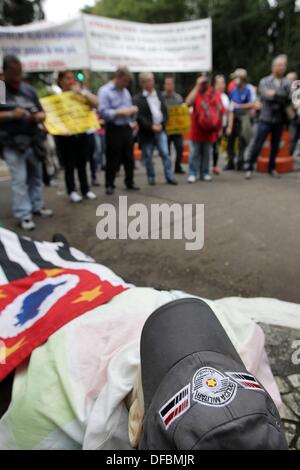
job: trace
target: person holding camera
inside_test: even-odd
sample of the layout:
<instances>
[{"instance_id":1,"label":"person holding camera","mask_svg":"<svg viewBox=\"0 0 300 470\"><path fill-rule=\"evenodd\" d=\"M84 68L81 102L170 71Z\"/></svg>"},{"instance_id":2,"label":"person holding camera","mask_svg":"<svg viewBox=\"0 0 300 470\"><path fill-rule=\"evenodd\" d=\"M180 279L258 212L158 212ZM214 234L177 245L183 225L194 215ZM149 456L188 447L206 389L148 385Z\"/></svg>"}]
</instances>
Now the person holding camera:
<instances>
[{"instance_id":1,"label":"person holding camera","mask_svg":"<svg viewBox=\"0 0 300 470\"><path fill-rule=\"evenodd\" d=\"M44 147L44 137L39 127L45 120L46 116L43 110L36 92L33 87L22 81L22 65L18 57L12 55L4 56L3 65L4 78L6 89L6 103L0 107L0 133L2 154L10 170L11 176L11 181L13 213L18 220L22 229L29 231L35 229L35 223L32 216L49 217L53 216L53 211L44 207L43 196L43 183L42 160L46 151Z\"/></svg>"}]
</instances>

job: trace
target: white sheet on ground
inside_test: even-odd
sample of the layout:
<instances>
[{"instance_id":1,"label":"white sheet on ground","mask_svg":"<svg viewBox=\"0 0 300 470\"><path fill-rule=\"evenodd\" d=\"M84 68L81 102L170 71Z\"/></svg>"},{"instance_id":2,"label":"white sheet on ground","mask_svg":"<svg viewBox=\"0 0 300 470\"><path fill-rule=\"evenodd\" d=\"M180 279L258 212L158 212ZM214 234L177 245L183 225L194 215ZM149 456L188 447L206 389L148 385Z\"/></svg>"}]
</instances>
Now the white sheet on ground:
<instances>
[{"instance_id":1,"label":"white sheet on ground","mask_svg":"<svg viewBox=\"0 0 300 470\"><path fill-rule=\"evenodd\" d=\"M190 295L180 292L159 292L153 289L133 288L118 296L108 303L86 314L70 323L55 334L42 346L34 351L29 362L18 369L13 388L13 399L9 409L0 422L0 449L113 449L118 450L130 448L128 436L128 414L124 400L133 387L140 362L140 337L143 326L148 317L159 307L173 300ZM264 347L264 335L262 330L251 318L258 320L267 319L272 323L300 329L300 306L262 299L225 299L209 302L247 367L265 386L279 408L281 401L278 389L270 368Z\"/></svg>"}]
</instances>

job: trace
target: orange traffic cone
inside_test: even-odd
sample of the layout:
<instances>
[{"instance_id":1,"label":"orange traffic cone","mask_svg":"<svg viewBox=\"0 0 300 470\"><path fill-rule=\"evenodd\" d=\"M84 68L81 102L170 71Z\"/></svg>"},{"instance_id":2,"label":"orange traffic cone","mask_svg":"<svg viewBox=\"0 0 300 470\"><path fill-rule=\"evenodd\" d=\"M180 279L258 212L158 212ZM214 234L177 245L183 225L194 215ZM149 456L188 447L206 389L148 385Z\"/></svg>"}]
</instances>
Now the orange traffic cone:
<instances>
[{"instance_id":1,"label":"orange traffic cone","mask_svg":"<svg viewBox=\"0 0 300 470\"><path fill-rule=\"evenodd\" d=\"M190 133L184 135L184 144L183 157L182 162L183 164L187 164L189 163L190 147Z\"/></svg>"},{"instance_id":2,"label":"orange traffic cone","mask_svg":"<svg viewBox=\"0 0 300 470\"><path fill-rule=\"evenodd\" d=\"M276 169L279 174L288 173L294 171L294 163L293 158L290 154L290 148L291 144L290 133L289 131L285 131L282 136L281 144L279 153L276 160ZM257 162L257 171L263 173L267 173L268 171L270 150L271 148L271 137L269 136L265 143L260 157Z\"/></svg>"},{"instance_id":3,"label":"orange traffic cone","mask_svg":"<svg viewBox=\"0 0 300 470\"><path fill-rule=\"evenodd\" d=\"M142 152L141 151L138 143L135 143L134 146L134 157L136 161L137 161L141 160L141 156Z\"/></svg>"}]
</instances>

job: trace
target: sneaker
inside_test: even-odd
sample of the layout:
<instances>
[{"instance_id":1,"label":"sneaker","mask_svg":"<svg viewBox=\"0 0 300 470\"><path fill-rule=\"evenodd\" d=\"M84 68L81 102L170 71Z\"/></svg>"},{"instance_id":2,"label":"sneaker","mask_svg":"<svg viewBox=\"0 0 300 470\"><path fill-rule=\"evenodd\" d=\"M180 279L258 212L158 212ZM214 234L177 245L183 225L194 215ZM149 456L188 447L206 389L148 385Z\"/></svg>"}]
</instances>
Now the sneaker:
<instances>
[{"instance_id":1,"label":"sneaker","mask_svg":"<svg viewBox=\"0 0 300 470\"><path fill-rule=\"evenodd\" d=\"M221 174L221 168L220 168L217 166L212 169L214 170L212 170L214 175L218 175L217 176Z\"/></svg>"},{"instance_id":2,"label":"sneaker","mask_svg":"<svg viewBox=\"0 0 300 470\"><path fill-rule=\"evenodd\" d=\"M207 174L208 175L204 175L203 180L203 181L208 182L212 182L212 180L213 180L211 175Z\"/></svg>"},{"instance_id":3,"label":"sneaker","mask_svg":"<svg viewBox=\"0 0 300 470\"><path fill-rule=\"evenodd\" d=\"M49 218L53 216L54 214L54 212L50 209L43 208L38 211L35 211L34 210L33 215L38 217Z\"/></svg>"},{"instance_id":4,"label":"sneaker","mask_svg":"<svg viewBox=\"0 0 300 470\"><path fill-rule=\"evenodd\" d=\"M28 219L26 220L22 220L20 223L20 227L24 230L29 231L33 231L36 227L36 226L32 219Z\"/></svg>"},{"instance_id":5,"label":"sneaker","mask_svg":"<svg viewBox=\"0 0 300 470\"><path fill-rule=\"evenodd\" d=\"M94 192L89 191L85 196L86 199L89 200L95 200L97 198L96 194L92 193Z\"/></svg>"},{"instance_id":6,"label":"sneaker","mask_svg":"<svg viewBox=\"0 0 300 470\"><path fill-rule=\"evenodd\" d=\"M196 177L192 175L191 174L188 178L188 182L189 184L193 184L196 183Z\"/></svg>"},{"instance_id":7,"label":"sneaker","mask_svg":"<svg viewBox=\"0 0 300 470\"><path fill-rule=\"evenodd\" d=\"M75 191L70 194L70 198L71 202L76 203L78 203L82 201L82 197L76 192Z\"/></svg>"},{"instance_id":8,"label":"sneaker","mask_svg":"<svg viewBox=\"0 0 300 470\"><path fill-rule=\"evenodd\" d=\"M253 176L253 172L251 171L247 171L245 177L246 180L251 180Z\"/></svg>"}]
</instances>

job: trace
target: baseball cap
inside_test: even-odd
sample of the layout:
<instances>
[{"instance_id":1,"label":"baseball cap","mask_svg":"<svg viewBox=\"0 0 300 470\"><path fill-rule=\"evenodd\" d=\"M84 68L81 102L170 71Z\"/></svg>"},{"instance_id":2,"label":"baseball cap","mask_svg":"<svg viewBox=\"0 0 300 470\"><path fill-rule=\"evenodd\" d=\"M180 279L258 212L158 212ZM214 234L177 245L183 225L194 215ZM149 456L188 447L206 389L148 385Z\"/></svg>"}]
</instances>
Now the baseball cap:
<instances>
[{"instance_id":1,"label":"baseball cap","mask_svg":"<svg viewBox=\"0 0 300 470\"><path fill-rule=\"evenodd\" d=\"M242 68L239 68L235 70L230 76L231 79L235 79L238 78L246 80L248 79L248 75L247 70Z\"/></svg>"},{"instance_id":2,"label":"baseball cap","mask_svg":"<svg viewBox=\"0 0 300 470\"><path fill-rule=\"evenodd\" d=\"M246 368L217 317L206 303L197 299L190 298L176 301L163 306L150 316L144 327L141 339L141 359L142 379L145 407L145 415L140 450L146 450L284 450L288 448L279 414L273 401L262 385Z\"/></svg>"}]
</instances>

